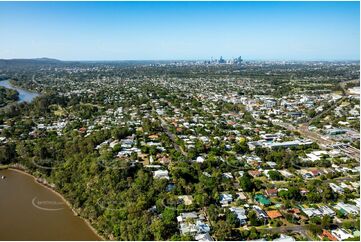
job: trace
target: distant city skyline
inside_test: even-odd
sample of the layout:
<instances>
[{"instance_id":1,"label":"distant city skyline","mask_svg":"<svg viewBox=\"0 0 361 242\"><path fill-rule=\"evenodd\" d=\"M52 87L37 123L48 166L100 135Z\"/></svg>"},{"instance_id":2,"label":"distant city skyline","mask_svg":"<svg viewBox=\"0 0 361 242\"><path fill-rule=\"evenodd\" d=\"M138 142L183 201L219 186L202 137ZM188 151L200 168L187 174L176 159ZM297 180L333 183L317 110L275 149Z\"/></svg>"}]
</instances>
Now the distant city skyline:
<instances>
[{"instance_id":1,"label":"distant city skyline","mask_svg":"<svg viewBox=\"0 0 361 242\"><path fill-rule=\"evenodd\" d=\"M217 59L221 56L226 59L235 58L239 56L246 60L360 60L360 9L359 2L354 2L0 2L0 59L49 57L64 60L206 60Z\"/></svg>"}]
</instances>

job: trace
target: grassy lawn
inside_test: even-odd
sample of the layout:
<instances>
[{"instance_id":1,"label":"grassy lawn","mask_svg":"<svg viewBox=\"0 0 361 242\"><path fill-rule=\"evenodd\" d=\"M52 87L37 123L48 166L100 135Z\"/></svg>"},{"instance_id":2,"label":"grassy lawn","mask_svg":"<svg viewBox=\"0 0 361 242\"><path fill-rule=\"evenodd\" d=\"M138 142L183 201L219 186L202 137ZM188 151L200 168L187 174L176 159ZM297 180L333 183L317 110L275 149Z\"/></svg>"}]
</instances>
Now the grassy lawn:
<instances>
[{"instance_id":1,"label":"grassy lawn","mask_svg":"<svg viewBox=\"0 0 361 242\"><path fill-rule=\"evenodd\" d=\"M0 165L0 170L5 169L6 169L10 166L6 165Z\"/></svg>"}]
</instances>

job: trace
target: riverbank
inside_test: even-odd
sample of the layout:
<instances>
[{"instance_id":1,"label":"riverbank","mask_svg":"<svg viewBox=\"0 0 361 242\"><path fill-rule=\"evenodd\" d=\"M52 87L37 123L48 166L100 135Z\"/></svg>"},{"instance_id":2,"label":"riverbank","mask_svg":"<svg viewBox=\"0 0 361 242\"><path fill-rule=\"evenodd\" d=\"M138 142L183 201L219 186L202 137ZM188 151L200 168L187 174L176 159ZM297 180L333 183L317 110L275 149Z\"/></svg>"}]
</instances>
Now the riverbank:
<instances>
[{"instance_id":1,"label":"riverbank","mask_svg":"<svg viewBox=\"0 0 361 242\"><path fill-rule=\"evenodd\" d=\"M28 89L28 88L17 85L14 79L6 79L10 82L9 83L13 88L18 89L24 90L30 93L35 93L33 94L41 95L39 91L31 89ZM7 80L2 80L5 81Z\"/></svg>"},{"instance_id":2,"label":"riverbank","mask_svg":"<svg viewBox=\"0 0 361 242\"><path fill-rule=\"evenodd\" d=\"M41 96L41 93L34 91L25 89L21 87L16 86L13 84L12 84L10 80L4 80L0 81L0 86L17 91L19 95L19 100L15 102L19 103L24 102L30 103L34 98ZM9 106L10 104L6 105ZM6 107L5 105L4 107Z\"/></svg>"},{"instance_id":3,"label":"riverbank","mask_svg":"<svg viewBox=\"0 0 361 242\"><path fill-rule=\"evenodd\" d=\"M98 233L96 229L92 226L90 221L87 219L79 215L79 214L73 207L69 201L61 194L53 187L46 181L42 179L38 178L22 167L19 167L7 166L7 168L2 167L2 169L6 169L23 174L32 178L38 184L49 190L51 192L57 196L70 208L74 215L80 217L94 234L99 238L99 242L101 240L106 240L104 237L99 234Z\"/></svg>"}]
</instances>

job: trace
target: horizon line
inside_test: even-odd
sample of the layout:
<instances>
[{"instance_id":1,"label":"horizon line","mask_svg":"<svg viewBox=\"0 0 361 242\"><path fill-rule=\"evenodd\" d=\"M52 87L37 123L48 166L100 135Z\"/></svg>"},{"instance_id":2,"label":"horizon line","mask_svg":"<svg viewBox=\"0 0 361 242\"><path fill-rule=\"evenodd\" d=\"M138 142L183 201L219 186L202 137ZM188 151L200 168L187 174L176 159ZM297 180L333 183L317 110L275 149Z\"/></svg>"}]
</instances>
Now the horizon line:
<instances>
[{"instance_id":1,"label":"horizon line","mask_svg":"<svg viewBox=\"0 0 361 242\"><path fill-rule=\"evenodd\" d=\"M43 59L56 60L64 62L110 62L133 61L203 61L218 60L221 56L217 58L213 58L204 59L206 58L198 59L143 59L92 59L94 60L88 59L65 59L49 57L38 57L24 58L20 57L12 58L0 58L0 60L39 60ZM302 61L309 62L313 62L317 61L322 62L331 62L344 61L360 62L360 59L349 59L345 58L333 59L329 58L329 59L324 58L326 59L321 58L315 59L293 59L271 58L257 58L243 59L242 57L243 61L293 61L297 62ZM228 60L238 58L236 57L230 57L228 58L222 57L223 59Z\"/></svg>"}]
</instances>

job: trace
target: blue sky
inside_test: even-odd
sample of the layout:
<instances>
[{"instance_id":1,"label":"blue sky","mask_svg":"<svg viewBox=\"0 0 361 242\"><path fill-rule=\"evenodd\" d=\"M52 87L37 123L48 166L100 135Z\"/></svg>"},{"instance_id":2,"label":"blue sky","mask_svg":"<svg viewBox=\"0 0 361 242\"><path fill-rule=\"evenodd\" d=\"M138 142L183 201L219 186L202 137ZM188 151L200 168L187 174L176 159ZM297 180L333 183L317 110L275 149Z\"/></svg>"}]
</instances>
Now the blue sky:
<instances>
[{"instance_id":1,"label":"blue sky","mask_svg":"<svg viewBox=\"0 0 361 242\"><path fill-rule=\"evenodd\" d=\"M0 58L21 58L48 57L66 60L89 60L202 59L217 58L221 55L226 58L241 56L245 59L312 60L358 60L360 49L360 9L359 2L130 2L0 2Z\"/></svg>"}]
</instances>

